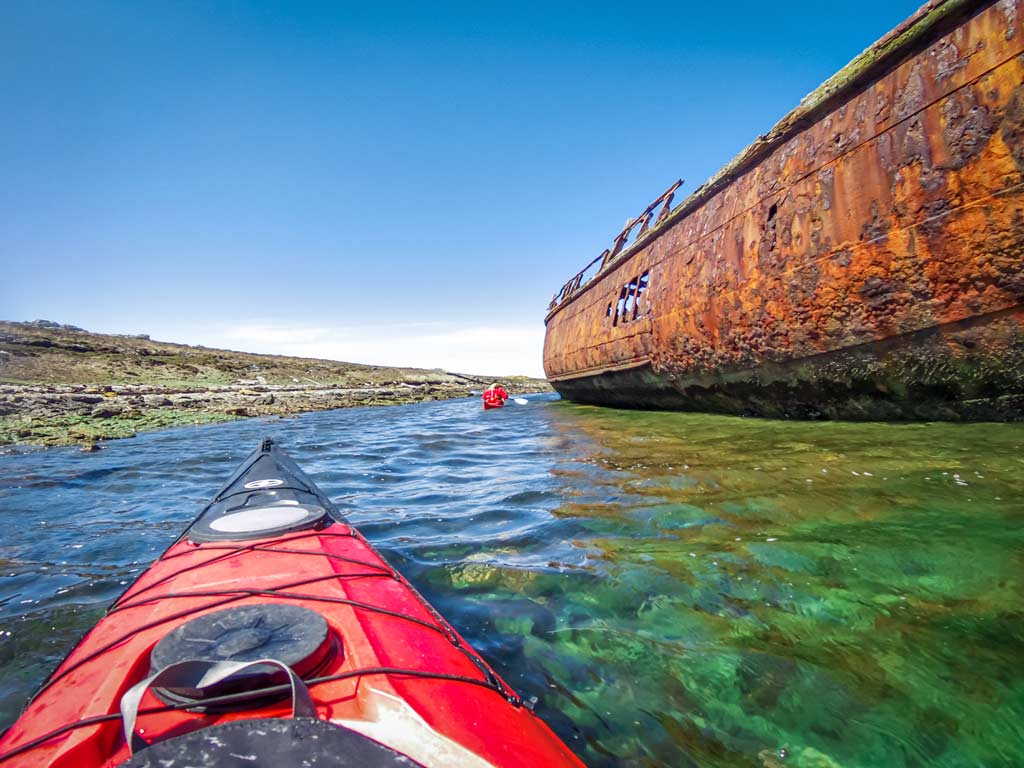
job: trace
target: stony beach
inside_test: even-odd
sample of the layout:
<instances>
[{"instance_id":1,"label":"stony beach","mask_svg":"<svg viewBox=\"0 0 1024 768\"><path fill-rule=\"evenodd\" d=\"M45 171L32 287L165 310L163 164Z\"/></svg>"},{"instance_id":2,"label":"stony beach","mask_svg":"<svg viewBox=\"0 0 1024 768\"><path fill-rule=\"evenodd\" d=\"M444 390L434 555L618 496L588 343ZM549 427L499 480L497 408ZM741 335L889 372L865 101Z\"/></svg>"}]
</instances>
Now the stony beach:
<instances>
[{"instance_id":1,"label":"stony beach","mask_svg":"<svg viewBox=\"0 0 1024 768\"><path fill-rule=\"evenodd\" d=\"M346 407L388 405L465 397L485 387L495 376L420 369L360 365L326 360L254 354L153 341L147 337L95 334L73 327L39 320L33 323L0 322L0 444L80 445L91 449L100 440L130 437L140 431L255 417L285 417L307 412ZM512 394L550 390L545 381L521 377L500 377Z\"/></svg>"}]
</instances>

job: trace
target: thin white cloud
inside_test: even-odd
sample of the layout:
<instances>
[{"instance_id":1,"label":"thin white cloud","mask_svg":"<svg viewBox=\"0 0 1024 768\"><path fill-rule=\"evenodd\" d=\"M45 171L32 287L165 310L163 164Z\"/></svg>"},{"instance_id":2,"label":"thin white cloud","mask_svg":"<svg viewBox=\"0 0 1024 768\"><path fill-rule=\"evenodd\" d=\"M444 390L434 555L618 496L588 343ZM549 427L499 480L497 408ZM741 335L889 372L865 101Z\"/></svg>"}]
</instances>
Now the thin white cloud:
<instances>
[{"instance_id":1,"label":"thin white cloud","mask_svg":"<svg viewBox=\"0 0 1024 768\"><path fill-rule=\"evenodd\" d=\"M202 332L201 344L252 352L322 358L377 365L438 368L456 372L501 375L514 374L543 377L542 354L544 328L533 325L466 325L455 327L446 323L416 323L375 326L289 326L274 322L258 320L221 329Z\"/></svg>"}]
</instances>

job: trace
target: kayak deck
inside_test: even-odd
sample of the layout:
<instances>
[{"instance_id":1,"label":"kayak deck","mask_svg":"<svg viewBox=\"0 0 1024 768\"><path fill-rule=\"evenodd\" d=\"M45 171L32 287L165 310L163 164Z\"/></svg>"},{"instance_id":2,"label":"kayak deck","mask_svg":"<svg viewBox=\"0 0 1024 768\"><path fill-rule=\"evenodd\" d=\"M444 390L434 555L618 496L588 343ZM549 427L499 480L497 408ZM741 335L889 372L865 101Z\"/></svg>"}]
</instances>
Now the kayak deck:
<instances>
[{"instance_id":1,"label":"kayak deck","mask_svg":"<svg viewBox=\"0 0 1024 768\"><path fill-rule=\"evenodd\" d=\"M330 513L312 527L260 539L195 541L186 533L113 604L37 693L19 720L0 739L0 765L116 766L130 757L119 712L121 697L149 674L152 649L172 630L203 615L245 605L284 604L314 610L326 620L330 641L309 670L295 670L305 678L319 718L362 734L428 766L583 765L465 641L357 531L349 526L321 492L268 440L247 465L262 470L249 473L242 469L193 525L221 517L229 529L240 508L254 518L244 504L258 494L267 495L268 474L285 481L273 490L274 507L314 507L302 494L311 494ZM291 707L287 700L229 711L188 712L149 691L142 699L136 728L150 744L212 725L247 719L288 717ZM238 492L239 484L257 488Z\"/></svg>"}]
</instances>

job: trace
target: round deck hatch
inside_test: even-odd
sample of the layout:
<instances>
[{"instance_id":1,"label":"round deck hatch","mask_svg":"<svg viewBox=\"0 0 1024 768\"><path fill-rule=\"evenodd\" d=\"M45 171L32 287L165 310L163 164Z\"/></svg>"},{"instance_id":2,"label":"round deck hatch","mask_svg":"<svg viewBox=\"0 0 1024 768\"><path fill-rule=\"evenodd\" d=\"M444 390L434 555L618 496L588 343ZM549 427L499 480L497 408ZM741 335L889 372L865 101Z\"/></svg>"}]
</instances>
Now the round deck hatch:
<instances>
[{"instance_id":1,"label":"round deck hatch","mask_svg":"<svg viewBox=\"0 0 1024 768\"><path fill-rule=\"evenodd\" d=\"M252 509L248 509L218 517L210 523L210 528L215 531L227 533L248 533L261 532L281 526L289 526L306 519L309 515L309 511L305 508L300 506L274 506Z\"/></svg>"},{"instance_id":2,"label":"round deck hatch","mask_svg":"<svg viewBox=\"0 0 1024 768\"><path fill-rule=\"evenodd\" d=\"M324 507L312 504L303 504L287 500L282 500L268 505L238 507L221 515L206 516L197 521L189 531L189 538L193 541L241 541L274 536L315 527L325 519L327 512Z\"/></svg>"},{"instance_id":3,"label":"round deck hatch","mask_svg":"<svg viewBox=\"0 0 1024 768\"><path fill-rule=\"evenodd\" d=\"M331 654L332 642L326 620L317 612L303 607L285 604L260 604L229 608L201 616L176 628L157 643L151 654L151 674L177 662L195 659L213 661L249 661L272 658L288 665L301 677L311 675L326 664ZM285 683L287 679L282 671L270 665L259 665L222 683L199 691L193 688L179 690L169 687L153 688L157 696L168 703L188 704L203 708L203 699ZM246 701L238 706L248 709L265 701ZM279 698L288 695L286 691L274 697Z\"/></svg>"}]
</instances>

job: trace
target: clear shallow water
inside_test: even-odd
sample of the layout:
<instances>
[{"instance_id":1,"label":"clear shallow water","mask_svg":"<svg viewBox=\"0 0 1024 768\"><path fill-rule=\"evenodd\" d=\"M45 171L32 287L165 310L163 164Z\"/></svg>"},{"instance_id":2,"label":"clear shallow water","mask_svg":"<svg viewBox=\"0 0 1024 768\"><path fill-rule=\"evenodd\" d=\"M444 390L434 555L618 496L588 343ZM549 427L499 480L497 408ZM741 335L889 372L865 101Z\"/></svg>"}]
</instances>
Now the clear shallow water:
<instances>
[{"instance_id":1,"label":"clear shallow water","mask_svg":"<svg viewBox=\"0 0 1024 768\"><path fill-rule=\"evenodd\" d=\"M538 711L590 766L741 766L814 768L900 766L1024 766L1024 427L1017 425L889 425L780 422L697 415L611 411L547 401L485 413L475 400L317 413L290 420L250 421L142 435L89 455L63 448L0 456L0 725L10 724L29 694L116 596L167 546L265 433L276 437L345 513L523 695L540 697Z\"/></svg>"}]
</instances>

